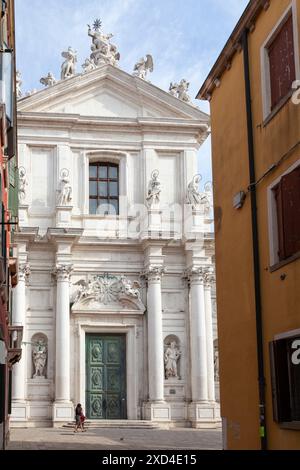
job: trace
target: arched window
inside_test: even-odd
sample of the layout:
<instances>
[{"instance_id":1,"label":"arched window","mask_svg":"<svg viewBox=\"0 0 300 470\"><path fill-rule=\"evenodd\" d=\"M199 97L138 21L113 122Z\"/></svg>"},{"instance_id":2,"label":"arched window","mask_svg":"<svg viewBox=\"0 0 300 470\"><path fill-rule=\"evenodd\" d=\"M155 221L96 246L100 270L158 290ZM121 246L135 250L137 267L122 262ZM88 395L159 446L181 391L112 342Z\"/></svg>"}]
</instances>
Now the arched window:
<instances>
[{"instance_id":1,"label":"arched window","mask_svg":"<svg viewBox=\"0 0 300 470\"><path fill-rule=\"evenodd\" d=\"M89 214L96 214L105 215L110 214L119 214L119 168L117 164L106 162L91 162L89 166Z\"/></svg>"}]
</instances>

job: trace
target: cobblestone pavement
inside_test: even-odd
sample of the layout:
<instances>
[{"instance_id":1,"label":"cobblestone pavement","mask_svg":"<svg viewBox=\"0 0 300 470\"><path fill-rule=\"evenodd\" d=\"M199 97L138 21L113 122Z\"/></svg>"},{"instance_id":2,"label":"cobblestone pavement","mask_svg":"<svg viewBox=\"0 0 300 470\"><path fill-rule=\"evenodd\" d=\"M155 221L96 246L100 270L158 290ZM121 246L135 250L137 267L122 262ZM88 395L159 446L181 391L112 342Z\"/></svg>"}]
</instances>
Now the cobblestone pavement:
<instances>
[{"instance_id":1,"label":"cobblestone pavement","mask_svg":"<svg viewBox=\"0 0 300 470\"><path fill-rule=\"evenodd\" d=\"M222 448L222 443L221 430L214 430L176 429L167 430L153 429L140 429L98 428L88 429L86 432L74 433L72 429L66 428L28 428L26 429L11 429L10 443L8 449L13 450L106 450L149 450L153 449L158 450L187 450L191 449L196 450L216 450Z\"/></svg>"}]
</instances>

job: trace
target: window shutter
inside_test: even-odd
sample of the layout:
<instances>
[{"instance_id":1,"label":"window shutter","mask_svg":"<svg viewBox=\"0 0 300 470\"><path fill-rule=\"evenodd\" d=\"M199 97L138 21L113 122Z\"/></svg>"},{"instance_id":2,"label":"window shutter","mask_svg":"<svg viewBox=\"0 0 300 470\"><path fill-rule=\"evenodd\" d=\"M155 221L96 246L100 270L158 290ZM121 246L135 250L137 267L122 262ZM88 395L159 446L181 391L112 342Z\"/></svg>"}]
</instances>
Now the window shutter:
<instances>
[{"instance_id":1,"label":"window shutter","mask_svg":"<svg viewBox=\"0 0 300 470\"><path fill-rule=\"evenodd\" d=\"M284 253L286 258L300 251L300 166L293 171L282 177L281 184L282 200L283 222L284 246Z\"/></svg>"},{"instance_id":2,"label":"window shutter","mask_svg":"<svg viewBox=\"0 0 300 470\"><path fill-rule=\"evenodd\" d=\"M291 89L291 84L296 80L295 59L294 47L293 26L293 20L292 15L290 15L279 31L268 49L270 68L271 96L271 109L273 109L279 102Z\"/></svg>"},{"instance_id":3,"label":"window shutter","mask_svg":"<svg viewBox=\"0 0 300 470\"><path fill-rule=\"evenodd\" d=\"M282 197L282 187L281 180L280 182L273 190L275 194L276 205L277 213L278 238L278 257L280 261L286 258L285 254L284 237L284 225L283 218Z\"/></svg>"}]
</instances>

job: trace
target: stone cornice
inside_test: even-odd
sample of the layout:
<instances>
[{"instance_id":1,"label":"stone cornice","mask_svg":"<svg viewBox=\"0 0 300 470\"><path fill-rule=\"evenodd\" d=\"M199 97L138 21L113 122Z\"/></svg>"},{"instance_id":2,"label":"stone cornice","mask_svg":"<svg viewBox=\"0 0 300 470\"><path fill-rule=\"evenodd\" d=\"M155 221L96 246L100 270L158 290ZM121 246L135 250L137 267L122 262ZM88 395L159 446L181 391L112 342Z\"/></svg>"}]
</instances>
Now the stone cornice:
<instances>
[{"instance_id":1,"label":"stone cornice","mask_svg":"<svg viewBox=\"0 0 300 470\"><path fill-rule=\"evenodd\" d=\"M78 228L49 228L47 231L47 239L51 242L59 242L57 241L69 242L74 243L78 241L82 235L84 231L84 229Z\"/></svg>"},{"instance_id":2,"label":"stone cornice","mask_svg":"<svg viewBox=\"0 0 300 470\"><path fill-rule=\"evenodd\" d=\"M176 98L169 93L146 81L135 77L120 69L109 65L103 65L95 70L84 74L78 74L67 80L60 81L48 88L39 91L29 97L25 97L18 101L18 107L19 111L24 111L35 108L43 107L46 103L52 105L63 97L67 97L69 93L73 95L81 94L86 90L91 90L96 87L99 88L99 82L109 80L113 86L123 90L124 93L135 97L139 100L141 105L146 101L153 102L156 106L170 109L170 113L176 113L196 120L201 119L209 119L207 114L192 106Z\"/></svg>"}]
</instances>

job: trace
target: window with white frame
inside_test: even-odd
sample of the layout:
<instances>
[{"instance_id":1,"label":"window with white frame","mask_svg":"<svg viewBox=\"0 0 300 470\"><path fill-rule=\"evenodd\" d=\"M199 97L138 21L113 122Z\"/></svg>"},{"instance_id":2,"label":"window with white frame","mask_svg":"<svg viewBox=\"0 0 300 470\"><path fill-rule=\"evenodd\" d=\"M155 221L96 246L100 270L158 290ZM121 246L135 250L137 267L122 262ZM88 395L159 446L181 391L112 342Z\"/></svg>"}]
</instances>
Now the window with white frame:
<instances>
[{"instance_id":1,"label":"window with white frame","mask_svg":"<svg viewBox=\"0 0 300 470\"><path fill-rule=\"evenodd\" d=\"M297 22L295 11L296 5L292 1L292 4L271 32L263 45L261 50L262 74L262 87L264 115L264 120L275 110L285 103L293 89L293 84L296 80L299 73L298 41Z\"/></svg>"},{"instance_id":2,"label":"window with white frame","mask_svg":"<svg viewBox=\"0 0 300 470\"><path fill-rule=\"evenodd\" d=\"M109 215L115 215L119 214L119 166L116 164L108 162L91 162L89 166L89 214Z\"/></svg>"}]
</instances>

